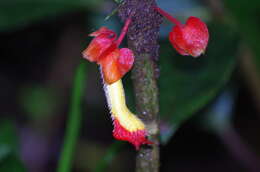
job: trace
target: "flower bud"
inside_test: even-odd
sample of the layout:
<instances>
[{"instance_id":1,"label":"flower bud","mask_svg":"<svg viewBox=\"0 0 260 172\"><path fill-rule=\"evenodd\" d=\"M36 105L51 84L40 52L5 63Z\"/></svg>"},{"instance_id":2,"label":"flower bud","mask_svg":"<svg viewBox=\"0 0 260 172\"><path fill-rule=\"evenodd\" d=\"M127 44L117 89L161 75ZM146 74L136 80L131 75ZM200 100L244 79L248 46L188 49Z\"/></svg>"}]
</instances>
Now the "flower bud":
<instances>
[{"instance_id":1,"label":"flower bud","mask_svg":"<svg viewBox=\"0 0 260 172\"><path fill-rule=\"evenodd\" d=\"M169 35L169 39L174 48L182 55L190 55L194 57L197 57L204 53L208 43L209 37L209 33L206 24L196 17L189 17L185 25L182 26L178 25L174 26L172 30Z\"/></svg>"}]
</instances>

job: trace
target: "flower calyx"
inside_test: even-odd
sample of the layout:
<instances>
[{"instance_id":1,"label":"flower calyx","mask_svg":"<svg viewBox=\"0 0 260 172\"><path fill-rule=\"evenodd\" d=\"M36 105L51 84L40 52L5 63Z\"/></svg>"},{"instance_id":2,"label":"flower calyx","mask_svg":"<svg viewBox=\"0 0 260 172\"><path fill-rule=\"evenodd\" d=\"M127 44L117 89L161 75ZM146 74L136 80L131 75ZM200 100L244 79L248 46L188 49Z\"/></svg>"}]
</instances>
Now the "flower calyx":
<instances>
[{"instance_id":1,"label":"flower calyx","mask_svg":"<svg viewBox=\"0 0 260 172\"><path fill-rule=\"evenodd\" d=\"M126 33L132 19L127 19L124 27L118 39L116 41L116 33L113 31L105 27L102 27L98 30L88 35L95 37L90 43L88 47L82 52L84 58L91 62L95 62L101 66L101 71L103 75L104 80L107 84L111 84L117 81L123 77L132 67L134 62L134 55L131 49L125 48L119 48L119 44L120 45Z\"/></svg>"}]
</instances>

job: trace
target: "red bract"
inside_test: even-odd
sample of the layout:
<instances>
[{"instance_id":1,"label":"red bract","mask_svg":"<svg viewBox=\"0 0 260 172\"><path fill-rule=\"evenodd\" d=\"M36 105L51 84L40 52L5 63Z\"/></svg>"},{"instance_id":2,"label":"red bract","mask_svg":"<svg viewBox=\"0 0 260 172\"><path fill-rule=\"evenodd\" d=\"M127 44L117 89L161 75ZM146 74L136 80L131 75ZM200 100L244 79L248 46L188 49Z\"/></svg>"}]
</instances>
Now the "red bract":
<instances>
[{"instance_id":1,"label":"red bract","mask_svg":"<svg viewBox=\"0 0 260 172\"><path fill-rule=\"evenodd\" d=\"M134 55L132 51L130 49L126 48L121 48L120 50L120 54L118 59L117 60L119 68L119 70L121 74L121 75L125 75L132 67L134 62Z\"/></svg>"},{"instance_id":2,"label":"red bract","mask_svg":"<svg viewBox=\"0 0 260 172\"><path fill-rule=\"evenodd\" d=\"M125 27L129 25L130 22L128 21L125 26L122 33L117 41L115 41L116 37L116 33L111 30L110 30L105 27L100 28L99 30L92 33L89 35L95 37L91 42L87 48L82 53L84 58L92 62L97 62L101 67L104 79L107 84L111 84L117 81L123 77L125 73L127 73L132 67L134 60L134 55L132 51L130 49L126 48L119 49L118 47L126 33L126 31Z\"/></svg>"},{"instance_id":3,"label":"red bract","mask_svg":"<svg viewBox=\"0 0 260 172\"><path fill-rule=\"evenodd\" d=\"M111 84L115 82L124 76L132 67L134 61L134 57L133 53L130 49L126 48L119 49L117 48L112 51L112 52L105 56L100 59L98 63L102 66L101 67L103 74L104 79L107 84Z\"/></svg>"},{"instance_id":4,"label":"red bract","mask_svg":"<svg viewBox=\"0 0 260 172\"><path fill-rule=\"evenodd\" d=\"M190 55L194 57L197 57L204 53L208 43L209 35L208 30L206 24L202 22L199 18L195 17L189 17L185 25L183 26L175 25L169 35L169 39L174 48L182 55Z\"/></svg>"},{"instance_id":5,"label":"red bract","mask_svg":"<svg viewBox=\"0 0 260 172\"><path fill-rule=\"evenodd\" d=\"M173 17L169 14L158 7L153 8L177 26L172 27L173 28L169 35L169 39L174 48L182 55L190 55L194 57L197 57L204 53L206 49L208 43L209 37L209 33L206 24L203 22L198 18L193 16L189 17L185 25L181 24L177 19Z\"/></svg>"}]
</instances>

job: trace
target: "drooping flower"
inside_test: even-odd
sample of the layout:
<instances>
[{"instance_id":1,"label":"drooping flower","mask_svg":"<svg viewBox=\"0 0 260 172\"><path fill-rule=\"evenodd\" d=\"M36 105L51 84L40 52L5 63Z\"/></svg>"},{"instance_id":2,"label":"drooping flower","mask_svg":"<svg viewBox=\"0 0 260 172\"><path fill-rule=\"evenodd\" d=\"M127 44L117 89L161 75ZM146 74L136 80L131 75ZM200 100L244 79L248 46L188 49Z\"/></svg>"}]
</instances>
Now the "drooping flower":
<instances>
[{"instance_id":1,"label":"drooping flower","mask_svg":"<svg viewBox=\"0 0 260 172\"><path fill-rule=\"evenodd\" d=\"M155 10L159 12L160 14L164 16L173 23L175 24L175 25L169 35L169 39L172 45L176 50L178 52L182 55L190 55L194 57L197 57L204 53L206 49L208 42L209 38L209 34L208 30L207 25L198 18L193 16L189 17L184 25L175 18L173 17L169 14L158 7L155 7Z\"/></svg>"},{"instance_id":2,"label":"drooping flower","mask_svg":"<svg viewBox=\"0 0 260 172\"><path fill-rule=\"evenodd\" d=\"M82 53L84 58L92 62L96 62L100 66L102 75L104 80L104 88L106 95L107 100L110 110L113 121L114 126L113 135L116 139L121 140L127 141L133 144L137 150L141 144L153 144L147 138L147 131L143 122L135 115L129 111L127 107L125 102L125 98L123 86L121 79L132 67L134 62L134 55L131 49L125 48L118 48L123 39L126 33L131 20L127 19L124 27L118 39L116 41L116 33L110 30L105 27L100 28L99 30L92 33L89 35L95 37L91 42L87 48Z\"/></svg>"}]
</instances>

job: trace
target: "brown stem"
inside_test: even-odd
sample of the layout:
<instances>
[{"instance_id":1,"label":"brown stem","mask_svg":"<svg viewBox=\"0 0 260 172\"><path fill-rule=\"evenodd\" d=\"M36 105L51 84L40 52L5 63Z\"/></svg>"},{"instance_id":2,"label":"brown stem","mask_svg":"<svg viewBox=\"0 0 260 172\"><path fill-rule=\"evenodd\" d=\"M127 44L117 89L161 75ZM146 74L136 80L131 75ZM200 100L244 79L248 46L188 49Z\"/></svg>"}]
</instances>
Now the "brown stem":
<instances>
[{"instance_id":1,"label":"brown stem","mask_svg":"<svg viewBox=\"0 0 260 172\"><path fill-rule=\"evenodd\" d=\"M157 172L159 168L159 142L158 137L159 133L158 124L158 117L157 119L158 111L158 90L156 82L154 69L154 65L153 61L149 58L149 54L143 54L137 57L135 63L132 73L132 77L134 85L136 100L137 109L139 114L139 117L144 120L145 124L146 124L149 135L149 139L154 143L152 146L141 147L140 151L137 153L136 162L136 172Z\"/></svg>"},{"instance_id":2,"label":"brown stem","mask_svg":"<svg viewBox=\"0 0 260 172\"><path fill-rule=\"evenodd\" d=\"M126 20L131 12L132 18L132 22L128 30L128 42L129 48L135 53L135 63L132 72L132 77L134 86L138 116L145 122L149 135L149 139L155 143L151 146L144 146L137 152L136 165L136 172L159 172L159 142L158 137L159 133L158 124L158 113L159 109L158 100L158 91L156 73L157 70L155 60L158 59L158 54L159 46L157 41L158 37L159 27L162 21L162 17L155 11L153 7L156 6L155 0L125 0L125 3L119 8L119 16L124 21Z\"/></svg>"}]
</instances>

